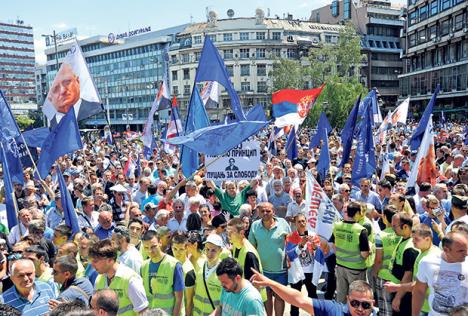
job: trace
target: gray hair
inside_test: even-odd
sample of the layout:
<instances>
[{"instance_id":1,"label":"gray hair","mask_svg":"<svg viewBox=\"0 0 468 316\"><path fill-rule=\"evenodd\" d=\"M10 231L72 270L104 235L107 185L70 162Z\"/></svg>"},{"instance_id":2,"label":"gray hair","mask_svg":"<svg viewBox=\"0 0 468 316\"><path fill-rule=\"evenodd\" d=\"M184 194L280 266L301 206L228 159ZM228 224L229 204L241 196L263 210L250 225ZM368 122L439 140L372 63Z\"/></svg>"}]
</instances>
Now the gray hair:
<instances>
[{"instance_id":1,"label":"gray hair","mask_svg":"<svg viewBox=\"0 0 468 316\"><path fill-rule=\"evenodd\" d=\"M241 216L245 214L250 214L248 213L252 212L252 208L250 204L242 204L239 209L239 216Z\"/></svg>"},{"instance_id":2,"label":"gray hair","mask_svg":"<svg viewBox=\"0 0 468 316\"><path fill-rule=\"evenodd\" d=\"M11 275L14 275L15 273L15 269L17 264L22 263L26 263L26 262L30 263L34 270L35 272L35 267L33 261L29 259L20 259L15 261L14 261L11 266Z\"/></svg>"}]
</instances>

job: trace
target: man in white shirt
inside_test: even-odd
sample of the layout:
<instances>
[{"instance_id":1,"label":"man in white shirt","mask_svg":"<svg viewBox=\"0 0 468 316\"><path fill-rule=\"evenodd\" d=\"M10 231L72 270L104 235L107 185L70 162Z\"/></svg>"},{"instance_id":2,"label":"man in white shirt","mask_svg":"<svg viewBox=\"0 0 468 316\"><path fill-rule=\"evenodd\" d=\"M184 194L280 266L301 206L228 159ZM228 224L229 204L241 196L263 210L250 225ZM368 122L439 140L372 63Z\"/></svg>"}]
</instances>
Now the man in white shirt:
<instances>
[{"instance_id":1,"label":"man in white shirt","mask_svg":"<svg viewBox=\"0 0 468 316\"><path fill-rule=\"evenodd\" d=\"M178 199L173 202L174 216L175 217L171 218L167 224L167 226L171 232L172 233L177 232L175 231L180 231L184 232L187 231L186 224L186 218L184 215L184 203L183 201Z\"/></svg>"},{"instance_id":2,"label":"man in white shirt","mask_svg":"<svg viewBox=\"0 0 468 316\"><path fill-rule=\"evenodd\" d=\"M442 241L443 252L432 256L430 255L422 259L419 266L416 283L413 289L412 304L412 315L419 315L425 298L427 288L429 288L429 295L428 300L430 308L430 316L448 315L451 309L462 304L468 303L468 262L467 258L468 240L466 233L460 232L450 232Z\"/></svg>"},{"instance_id":3,"label":"man in white shirt","mask_svg":"<svg viewBox=\"0 0 468 316\"><path fill-rule=\"evenodd\" d=\"M29 209L21 209L18 214L20 221L18 224L13 227L12 228L8 236L8 240L11 246L17 243L23 237L28 235L29 233L28 228L29 230L29 224L32 219L32 215Z\"/></svg>"},{"instance_id":4,"label":"man in white shirt","mask_svg":"<svg viewBox=\"0 0 468 316\"><path fill-rule=\"evenodd\" d=\"M185 186L185 193L181 194L179 198L183 203L184 204L185 216L188 216L190 213L190 206L189 199L193 197L197 198L199 200L200 204L201 205L206 204L206 200L204 199L202 195L199 194L197 186L195 182L193 181L188 181Z\"/></svg>"},{"instance_id":5,"label":"man in white shirt","mask_svg":"<svg viewBox=\"0 0 468 316\"><path fill-rule=\"evenodd\" d=\"M120 263L125 265L132 269L137 273L140 274L140 270L143 262L143 258L140 252L134 245L130 243L130 235L128 229L124 226L117 226L114 230L112 235L112 239L118 247L120 252L118 259Z\"/></svg>"}]
</instances>

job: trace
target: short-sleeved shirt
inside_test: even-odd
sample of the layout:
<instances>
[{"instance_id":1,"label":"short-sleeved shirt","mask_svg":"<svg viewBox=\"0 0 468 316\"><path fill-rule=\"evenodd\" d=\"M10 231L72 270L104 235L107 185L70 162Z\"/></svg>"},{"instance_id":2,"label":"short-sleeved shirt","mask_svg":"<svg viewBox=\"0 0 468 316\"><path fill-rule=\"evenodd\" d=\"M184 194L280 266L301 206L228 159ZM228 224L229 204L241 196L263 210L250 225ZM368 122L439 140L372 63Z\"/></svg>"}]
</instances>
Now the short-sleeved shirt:
<instances>
[{"instance_id":1,"label":"short-sleeved shirt","mask_svg":"<svg viewBox=\"0 0 468 316\"><path fill-rule=\"evenodd\" d=\"M339 316L351 316L348 305L347 304L339 303L333 300L313 299L312 304L313 302L314 314L316 315ZM372 313L373 316L377 315L374 309Z\"/></svg>"},{"instance_id":2,"label":"short-sleeved shirt","mask_svg":"<svg viewBox=\"0 0 468 316\"><path fill-rule=\"evenodd\" d=\"M452 308L468 302L468 256L464 262L452 263L446 262L442 257L442 253L435 253L427 256L420 261L417 276L417 280L427 284L429 288L429 293L428 302L431 309L429 315L433 316L447 315Z\"/></svg>"},{"instance_id":3,"label":"short-sleeved shirt","mask_svg":"<svg viewBox=\"0 0 468 316\"><path fill-rule=\"evenodd\" d=\"M174 270L173 281L173 290L174 292L183 291L184 289L185 282L184 277L182 266L179 262L178 264L177 262L176 267ZM150 261L149 267L149 271L150 281L152 276L156 276L161 262L162 262L162 260L158 262L156 262ZM151 284L151 281L148 283ZM150 290L151 292L151 288L150 286Z\"/></svg>"},{"instance_id":4,"label":"short-sleeved shirt","mask_svg":"<svg viewBox=\"0 0 468 316\"><path fill-rule=\"evenodd\" d=\"M257 220L251 225L251 229L249 235L249 240L258 251L264 272L275 273L285 272L287 269L285 249L285 237L291 233L290 225L284 219L275 217L275 226L270 229L265 228L261 219Z\"/></svg>"},{"instance_id":5,"label":"short-sleeved shirt","mask_svg":"<svg viewBox=\"0 0 468 316\"><path fill-rule=\"evenodd\" d=\"M35 293L31 301L28 300L20 295L17 291L15 286L12 287L5 292L1 296L3 303L11 306L21 311L23 316L38 316L45 315L49 313L49 307L48 303L50 299L54 299L56 298L55 294L49 285L43 282L39 281L34 281L34 289Z\"/></svg>"},{"instance_id":6,"label":"short-sleeved shirt","mask_svg":"<svg viewBox=\"0 0 468 316\"><path fill-rule=\"evenodd\" d=\"M256 288L248 281L244 279L245 285L239 292L240 293L228 292L223 288L222 291L220 301L222 305L222 315L231 316L244 316L257 315L261 316L266 314L263 302L260 294Z\"/></svg>"}]
</instances>

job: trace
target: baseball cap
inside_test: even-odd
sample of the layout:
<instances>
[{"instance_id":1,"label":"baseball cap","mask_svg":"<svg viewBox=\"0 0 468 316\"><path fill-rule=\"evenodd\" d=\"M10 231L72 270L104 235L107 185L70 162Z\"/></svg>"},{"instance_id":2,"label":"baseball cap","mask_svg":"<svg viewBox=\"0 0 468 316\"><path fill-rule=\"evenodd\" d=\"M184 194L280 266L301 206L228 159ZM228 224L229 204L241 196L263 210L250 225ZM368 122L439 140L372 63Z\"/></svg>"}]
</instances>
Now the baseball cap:
<instances>
[{"instance_id":1,"label":"baseball cap","mask_svg":"<svg viewBox=\"0 0 468 316\"><path fill-rule=\"evenodd\" d=\"M224 245L222 238L218 235L214 233L213 233L209 235L208 236L206 240L205 240L204 244L209 243L213 244L214 245L219 247L223 247Z\"/></svg>"},{"instance_id":2,"label":"baseball cap","mask_svg":"<svg viewBox=\"0 0 468 316\"><path fill-rule=\"evenodd\" d=\"M150 202L149 202L145 205L144 209L146 210L153 209L157 209L157 207L154 203Z\"/></svg>"},{"instance_id":3,"label":"baseball cap","mask_svg":"<svg viewBox=\"0 0 468 316\"><path fill-rule=\"evenodd\" d=\"M110 191L120 192L122 193L127 192L127 189L123 186L120 184L116 185L115 185L110 188Z\"/></svg>"}]
</instances>

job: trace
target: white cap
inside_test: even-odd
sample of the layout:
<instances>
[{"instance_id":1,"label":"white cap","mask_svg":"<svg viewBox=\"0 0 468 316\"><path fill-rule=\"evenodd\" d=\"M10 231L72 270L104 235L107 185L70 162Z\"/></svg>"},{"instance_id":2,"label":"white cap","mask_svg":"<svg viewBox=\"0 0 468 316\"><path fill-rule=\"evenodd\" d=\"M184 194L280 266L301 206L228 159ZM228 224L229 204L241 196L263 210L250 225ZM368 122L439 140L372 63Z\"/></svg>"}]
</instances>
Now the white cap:
<instances>
[{"instance_id":1,"label":"white cap","mask_svg":"<svg viewBox=\"0 0 468 316\"><path fill-rule=\"evenodd\" d=\"M110 188L110 191L120 192L123 193L127 192L127 189L123 186L120 184L113 186Z\"/></svg>"},{"instance_id":2,"label":"white cap","mask_svg":"<svg viewBox=\"0 0 468 316\"><path fill-rule=\"evenodd\" d=\"M204 244L209 243L210 243L216 246L220 247L224 247L224 244L222 239L218 234L214 233L213 233L209 235L204 243Z\"/></svg>"}]
</instances>

